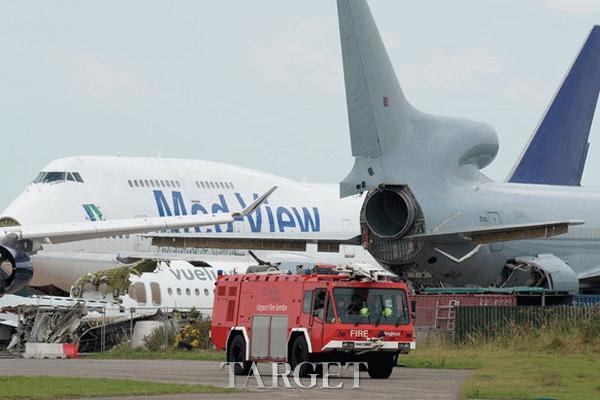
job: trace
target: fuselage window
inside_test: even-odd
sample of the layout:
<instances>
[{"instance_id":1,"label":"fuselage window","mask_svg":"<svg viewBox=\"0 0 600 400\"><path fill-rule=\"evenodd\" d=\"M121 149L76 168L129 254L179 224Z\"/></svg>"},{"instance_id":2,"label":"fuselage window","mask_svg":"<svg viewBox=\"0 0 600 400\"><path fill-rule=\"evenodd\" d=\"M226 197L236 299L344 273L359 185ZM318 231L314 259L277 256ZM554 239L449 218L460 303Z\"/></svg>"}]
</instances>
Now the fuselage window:
<instances>
[{"instance_id":1,"label":"fuselage window","mask_svg":"<svg viewBox=\"0 0 600 400\"><path fill-rule=\"evenodd\" d=\"M150 184L153 188L155 185L155 184L154 180L150 180Z\"/></svg>"},{"instance_id":2,"label":"fuselage window","mask_svg":"<svg viewBox=\"0 0 600 400\"><path fill-rule=\"evenodd\" d=\"M160 183L161 187L165 187L165 185L164 180L160 180Z\"/></svg>"},{"instance_id":3,"label":"fuselage window","mask_svg":"<svg viewBox=\"0 0 600 400\"><path fill-rule=\"evenodd\" d=\"M220 187L223 189L225 189L226 188L223 182L219 182Z\"/></svg>"},{"instance_id":4,"label":"fuselage window","mask_svg":"<svg viewBox=\"0 0 600 400\"><path fill-rule=\"evenodd\" d=\"M200 296L200 291L197 287L195 290L195 294L196 296Z\"/></svg>"},{"instance_id":5,"label":"fuselage window","mask_svg":"<svg viewBox=\"0 0 600 400\"><path fill-rule=\"evenodd\" d=\"M186 290L186 295L189 296L191 295L191 291L188 287Z\"/></svg>"},{"instance_id":6,"label":"fuselage window","mask_svg":"<svg viewBox=\"0 0 600 400\"><path fill-rule=\"evenodd\" d=\"M169 289L168 287L167 292L170 297L173 293L172 289L170 288Z\"/></svg>"},{"instance_id":7,"label":"fuselage window","mask_svg":"<svg viewBox=\"0 0 600 400\"><path fill-rule=\"evenodd\" d=\"M68 172L70 173L67 173L67 181L75 182L75 179L72 173Z\"/></svg>"},{"instance_id":8,"label":"fuselage window","mask_svg":"<svg viewBox=\"0 0 600 400\"><path fill-rule=\"evenodd\" d=\"M177 288L176 291L177 291L177 295L181 296L182 295L182 291L181 288Z\"/></svg>"},{"instance_id":9,"label":"fuselage window","mask_svg":"<svg viewBox=\"0 0 600 400\"><path fill-rule=\"evenodd\" d=\"M130 187L133 187L133 182L130 180L128 180L128 183Z\"/></svg>"},{"instance_id":10,"label":"fuselage window","mask_svg":"<svg viewBox=\"0 0 600 400\"><path fill-rule=\"evenodd\" d=\"M195 181L195 184L197 188L200 188L200 186L198 182L199 181Z\"/></svg>"},{"instance_id":11,"label":"fuselage window","mask_svg":"<svg viewBox=\"0 0 600 400\"><path fill-rule=\"evenodd\" d=\"M200 182L202 187L202 188L206 188L206 187L204 182Z\"/></svg>"},{"instance_id":12,"label":"fuselage window","mask_svg":"<svg viewBox=\"0 0 600 400\"><path fill-rule=\"evenodd\" d=\"M214 190L215 186L214 182L210 182L211 189L212 187Z\"/></svg>"},{"instance_id":13,"label":"fuselage window","mask_svg":"<svg viewBox=\"0 0 600 400\"><path fill-rule=\"evenodd\" d=\"M208 289L204 289L204 294L205 296L209 296L209 290Z\"/></svg>"},{"instance_id":14,"label":"fuselage window","mask_svg":"<svg viewBox=\"0 0 600 400\"><path fill-rule=\"evenodd\" d=\"M134 180L135 187L139 187L139 184L137 180Z\"/></svg>"},{"instance_id":15,"label":"fuselage window","mask_svg":"<svg viewBox=\"0 0 600 400\"><path fill-rule=\"evenodd\" d=\"M232 182L230 182L231 189L235 189L235 188Z\"/></svg>"},{"instance_id":16,"label":"fuselage window","mask_svg":"<svg viewBox=\"0 0 600 400\"><path fill-rule=\"evenodd\" d=\"M150 285L151 292L152 298L152 304L155 305L160 305L161 303L161 296L160 287L158 283L156 282L151 282Z\"/></svg>"},{"instance_id":17,"label":"fuselage window","mask_svg":"<svg viewBox=\"0 0 600 400\"><path fill-rule=\"evenodd\" d=\"M150 185L148 180L145 180L145 186L147 187L151 186Z\"/></svg>"},{"instance_id":18,"label":"fuselage window","mask_svg":"<svg viewBox=\"0 0 600 400\"><path fill-rule=\"evenodd\" d=\"M170 183L167 179L165 182L166 182L166 186L169 187L171 187Z\"/></svg>"},{"instance_id":19,"label":"fuselage window","mask_svg":"<svg viewBox=\"0 0 600 400\"><path fill-rule=\"evenodd\" d=\"M145 304L146 302L146 294L145 287L144 283L140 282L138 282L133 285L133 296L131 296L131 291L130 293L130 297L134 298L138 303Z\"/></svg>"}]
</instances>

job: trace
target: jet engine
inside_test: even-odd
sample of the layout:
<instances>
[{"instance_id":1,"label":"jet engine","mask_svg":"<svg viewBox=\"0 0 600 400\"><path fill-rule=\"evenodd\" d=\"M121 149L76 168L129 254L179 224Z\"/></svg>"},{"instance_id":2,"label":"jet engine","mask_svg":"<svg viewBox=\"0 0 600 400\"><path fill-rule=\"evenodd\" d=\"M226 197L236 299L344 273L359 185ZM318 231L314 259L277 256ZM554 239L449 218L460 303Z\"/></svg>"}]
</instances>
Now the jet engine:
<instances>
[{"instance_id":1,"label":"jet engine","mask_svg":"<svg viewBox=\"0 0 600 400\"><path fill-rule=\"evenodd\" d=\"M29 257L25 252L16 248L9 247L4 245L0 245L0 295L8 293L13 293L26 286L33 276L33 267Z\"/></svg>"},{"instance_id":2,"label":"jet engine","mask_svg":"<svg viewBox=\"0 0 600 400\"><path fill-rule=\"evenodd\" d=\"M361 213L361 229L363 237L363 244L376 259L386 264L395 265L409 264L413 262L418 253L422 250L422 242L403 239L406 235L424 232L424 219L422 210L415 197L407 186L391 186L383 185L370 191L364 201Z\"/></svg>"}]
</instances>

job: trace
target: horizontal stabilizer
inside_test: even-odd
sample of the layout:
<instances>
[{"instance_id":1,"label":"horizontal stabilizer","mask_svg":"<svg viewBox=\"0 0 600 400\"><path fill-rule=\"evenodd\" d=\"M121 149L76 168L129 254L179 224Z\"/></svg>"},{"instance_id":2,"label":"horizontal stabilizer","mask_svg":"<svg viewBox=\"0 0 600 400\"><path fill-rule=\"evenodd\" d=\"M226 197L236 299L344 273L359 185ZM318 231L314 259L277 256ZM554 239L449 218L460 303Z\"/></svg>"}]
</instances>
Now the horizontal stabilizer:
<instances>
[{"instance_id":1,"label":"horizontal stabilizer","mask_svg":"<svg viewBox=\"0 0 600 400\"><path fill-rule=\"evenodd\" d=\"M580 185L589 146L588 139L597 103L600 87L600 26L595 26L555 96L546 113L532 136L528 145L515 166L508 180L514 183L542 184L572 186Z\"/></svg>"},{"instance_id":2,"label":"horizontal stabilizer","mask_svg":"<svg viewBox=\"0 0 600 400\"><path fill-rule=\"evenodd\" d=\"M419 234L408 236L405 239L421 240L438 243L446 243L466 241L470 241L476 244L481 244L506 241L524 240L529 239L550 237L566 233L570 225L579 225L585 222L577 219L568 221L559 221L535 223L506 225L500 225L450 230L442 230L430 233Z\"/></svg>"}]
</instances>

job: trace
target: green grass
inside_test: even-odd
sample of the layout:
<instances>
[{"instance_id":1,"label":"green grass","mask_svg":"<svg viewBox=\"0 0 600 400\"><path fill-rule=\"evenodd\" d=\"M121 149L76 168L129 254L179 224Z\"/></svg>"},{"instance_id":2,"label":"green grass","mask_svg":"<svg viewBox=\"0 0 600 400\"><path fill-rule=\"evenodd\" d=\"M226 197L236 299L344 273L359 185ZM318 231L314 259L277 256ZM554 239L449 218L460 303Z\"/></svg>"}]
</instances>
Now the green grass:
<instances>
[{"instance_id":1,"label":"green grass","mask_svg":"<svg viewBox=\"0 0 600 400\"><path fill-rule=\"evenodd\" d=\"M225 361L225 353L223 352L208 350L196 350L192 351L176 350L154 351L139 349L133 350L126 348L117 348L117 349L105 352L91 353L85 357L89 359L160 359L183 360L210 361Z\"/></svg>"},{"instance_id":2,"label":"green grass","mask_svg":"<svg viewBox=\"0 0 600 400\"><path fill-rule=\"evenodd\" d=\"M175 384L117 379L95 379L37 376L20 377L12 376L0 377L0 399L49 399L108 396L153 395L160 395L192 393L197 394L202 393L217 394L238 392L233 389L228 389L207 385L197 385Z\"/></svg>"},{"instance_id":3,"label":"green grass","mask_svg":"<svg viewBox=\"0 0 600 400\"><path fill-rule=\"evenodd\" d=\"M590 330L572 325L547 327L541 329L514 327L494 338L473 337L466 343L457 344L447 339L433 340L419 343L416 350L409 355L400 357L399 362L413 368L433 368L474 369L474 373L465 380L462 396L467 399L534 399L545 398L587 400L600 400L600 330Z\"/></svg>"}]
</instances>

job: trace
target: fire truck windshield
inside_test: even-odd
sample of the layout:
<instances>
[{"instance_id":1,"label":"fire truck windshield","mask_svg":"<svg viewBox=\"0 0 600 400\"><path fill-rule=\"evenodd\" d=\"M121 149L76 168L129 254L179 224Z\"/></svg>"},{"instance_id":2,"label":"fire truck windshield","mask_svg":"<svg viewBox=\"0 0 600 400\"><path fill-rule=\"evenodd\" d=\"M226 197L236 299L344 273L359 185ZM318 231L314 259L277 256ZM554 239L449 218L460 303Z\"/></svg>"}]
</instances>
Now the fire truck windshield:
<instances>
[{"instance_id":1,"label":"fire truck windshield","mask_svg":"<svg viewBox=\"0 0 600 400\"><path fill-rule=\"evenodd\" d=\"M334 299L339 321L343 323L351 323L358 324L362 323L379 324L391 324L398 325L409 323L407 302L405 291L400 289L370 288L347 288L341 287L333 289Z\"/></svg>"}]
</instances>

